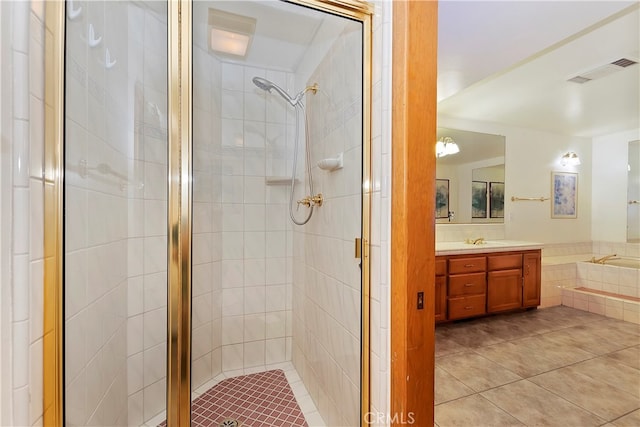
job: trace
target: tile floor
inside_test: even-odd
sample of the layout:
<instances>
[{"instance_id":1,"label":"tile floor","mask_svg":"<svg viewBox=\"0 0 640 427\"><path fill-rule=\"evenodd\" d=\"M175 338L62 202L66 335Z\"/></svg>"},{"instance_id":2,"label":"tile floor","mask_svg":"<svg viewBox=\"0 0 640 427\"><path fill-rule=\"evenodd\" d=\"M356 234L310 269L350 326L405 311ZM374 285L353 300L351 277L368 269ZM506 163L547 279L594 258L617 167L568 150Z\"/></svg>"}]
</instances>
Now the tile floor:
<instances>
[{"instance_id":1,"label":"tile floor","mask_svg":"<svg viewBox=\"0 0 640 427\"><path fill-rule=\"evenodd\" d=\"M313 401L291 361L282 363L273 364L252 368L242 369L235 371L230 371L222 373L206 383L202 385L192 392L192 400L195 401L213 387L226 379L271 370L282 370L286 378L300 408L309 427L325 427L325 423L319 413ZM145 427L155 427L164 422L166 416L164 411L146 422Z\"/></svg>"},{"instance_id":2,"label":"tile floor","mask_svg":"<svg viewBox=\"0 0 640 427\"><path fill-rule=\"evenodd\" d=\"M435 421L438 427L459 426L472 427L529 426L617 426L640 427L640 325L609 318L563 306L549 308L441 325L436 328Z\"/></svg>"},{"instance_id":3,"label":"tile floor","mask_svg":"<svg viewBox=\"0 0 640 427\"><path fill-rule=\"evenodd\" d=\"M289 385L287 378L281 369L277 369L224 379L201 395L193 401L191 419L193 427L204 427L233 426L237 419L241 426L254 427L288 426L293 427L309 427ZM165 427L167 422L162 422L159 427Z\"/></svg>"}]
</instances>

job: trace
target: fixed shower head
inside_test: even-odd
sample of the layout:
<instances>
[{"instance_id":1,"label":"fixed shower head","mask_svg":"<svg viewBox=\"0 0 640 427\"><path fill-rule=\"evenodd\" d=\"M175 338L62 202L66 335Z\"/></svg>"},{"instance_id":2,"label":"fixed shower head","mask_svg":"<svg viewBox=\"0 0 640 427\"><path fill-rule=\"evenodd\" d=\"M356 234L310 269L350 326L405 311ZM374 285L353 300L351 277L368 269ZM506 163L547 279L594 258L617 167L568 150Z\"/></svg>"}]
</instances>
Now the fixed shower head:
<instances>
[{"instance_id":1,"label":"fixed shower head","mask_svg":"<svg viewBox=\"0 0 640 427\"><path fill-rule=\"evenodd\" d=\"M296 98L292 97L280 87L274 83L264 78L260 77L254 77L252 80L255 85L262 90L269 92L273 89L288 102L293 106L296 106L302 97L304 93L303 91L295 97Z\"/></svg>"}]
</instances>

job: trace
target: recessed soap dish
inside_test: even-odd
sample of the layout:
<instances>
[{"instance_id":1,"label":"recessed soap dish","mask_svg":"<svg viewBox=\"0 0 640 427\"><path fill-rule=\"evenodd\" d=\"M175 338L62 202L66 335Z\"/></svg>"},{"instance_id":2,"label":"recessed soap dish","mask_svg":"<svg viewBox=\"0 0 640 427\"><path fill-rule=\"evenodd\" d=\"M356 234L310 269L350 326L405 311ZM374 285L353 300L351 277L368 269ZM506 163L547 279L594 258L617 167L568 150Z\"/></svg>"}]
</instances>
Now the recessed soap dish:
<instances>
[{"instance_id":1,"label":"recessed soap dish","mask_svg":"<svg viewBox=\"0 0 640 427\"><path fill-rule=\"evenodd\" d=\"M320 160L317 164L320 169L330 171L334 171L343 168L343 153L339 153L336 158L327 158Z\"/></svg>"}]
</instances>

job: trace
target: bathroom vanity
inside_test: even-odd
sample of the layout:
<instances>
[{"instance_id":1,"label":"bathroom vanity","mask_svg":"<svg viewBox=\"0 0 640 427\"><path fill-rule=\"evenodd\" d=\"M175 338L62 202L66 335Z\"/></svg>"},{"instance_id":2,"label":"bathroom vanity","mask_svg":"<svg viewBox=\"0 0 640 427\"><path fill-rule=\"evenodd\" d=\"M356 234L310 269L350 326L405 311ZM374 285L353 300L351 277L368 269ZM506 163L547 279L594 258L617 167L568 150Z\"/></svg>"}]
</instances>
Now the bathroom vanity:
<instances>
[{"instance_id":1,"label":"bathroom vanity","mask_svg":"<svg viewBox=\"0 0 640 427\"><path fill-rule=\"evenodd\" d=\"M444 242L436 244L435 311L435 321L440 322L468 318L526 308L537 307L540 303L541 273L541 245L536 243L515 241L496 241L478 245L460 244L456 242Z\"/></svg>"}]
</instances>

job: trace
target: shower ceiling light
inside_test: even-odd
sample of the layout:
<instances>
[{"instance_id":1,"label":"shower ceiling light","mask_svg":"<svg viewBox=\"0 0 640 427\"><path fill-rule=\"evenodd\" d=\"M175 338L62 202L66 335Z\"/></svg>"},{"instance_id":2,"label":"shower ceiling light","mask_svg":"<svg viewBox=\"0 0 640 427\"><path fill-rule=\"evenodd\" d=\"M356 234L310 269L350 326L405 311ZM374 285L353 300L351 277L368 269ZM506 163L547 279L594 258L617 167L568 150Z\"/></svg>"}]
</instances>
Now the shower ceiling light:
<instances>
[{"instance_id":1,"label":"shower ceiling light","mask_svg":"<svg viewBox=\"0 0 640 427\"><path fill-rule=\"evenodd\" d=\"M221 53L244 57L247 51L250 39L250 36L231 32L214 28L212 28L210 34L210 46L212 50Z\"/></svg>"},{"instance_id":2,"label":"shower ceiling light","mask_svg":"<svg viewBox=\"0 0 640 427\"><path fill-rule=\"evenodd\" d=\"M458 153L460 151L459 147L455 141L450 137L443 137L438 140L436 144L436 157L444 157L444 156Z\"/></svg>"},{"instance_id":3,"label":"shower ceiling light","mask_svg":"<svg viewBox=\"0 0 640 427\"><path fill-rule=\"evenodd\" d=\"M562 166L566 166L568 165L572 166L576 166L581 164L579 157L575 152L571 151L562 155L560 162Z\"/></svg>"},{"instance_id":4,"label":"shower ceiling light","mask_svg":"<svg viewBox=\"0 0 640 427\"><path fill-rule=\"evenodd\" d=\"M210 8L208 17L209 31L209 46L211 50L215 52L242 58L246 56L255 31L256 19L219 10Z\"/></svg>"}]
</instances>

